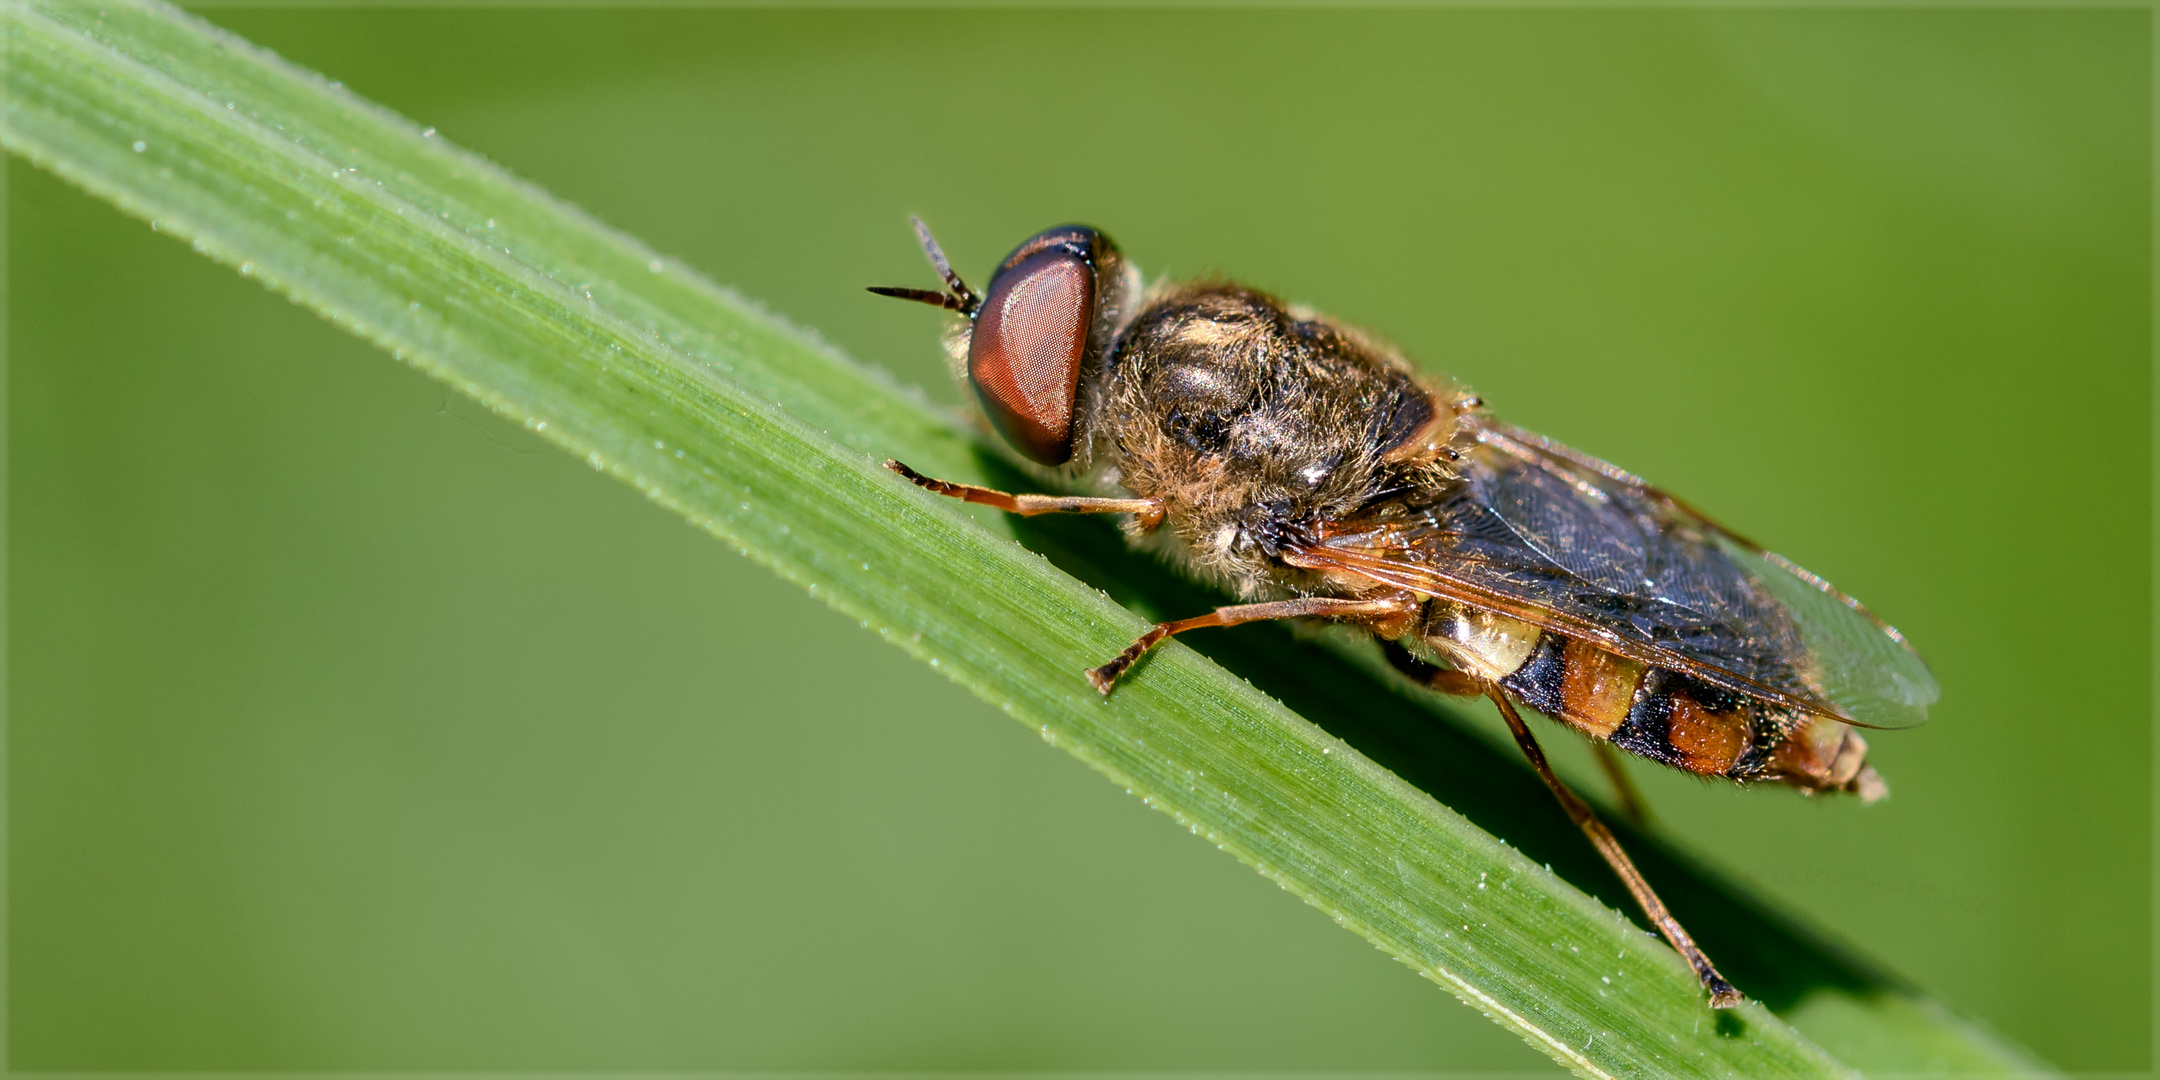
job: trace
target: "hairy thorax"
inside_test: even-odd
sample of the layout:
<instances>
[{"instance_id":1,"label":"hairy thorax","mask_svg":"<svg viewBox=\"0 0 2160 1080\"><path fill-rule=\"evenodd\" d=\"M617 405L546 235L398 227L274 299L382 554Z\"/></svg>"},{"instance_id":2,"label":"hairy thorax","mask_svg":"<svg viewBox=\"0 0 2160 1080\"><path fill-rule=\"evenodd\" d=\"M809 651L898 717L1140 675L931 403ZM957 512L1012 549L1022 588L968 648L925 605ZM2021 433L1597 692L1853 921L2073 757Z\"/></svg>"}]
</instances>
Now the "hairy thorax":
<instances>
[{"instance_id":1,"label":"hairy thorax","mask_svg":"<svg viewBox=\"0 0 2160 1080\"><path fill-rule=\"evenodd\" d=\"M1186 285L1148 298L1115 343L1094 429L1098 443L1090 456L1119 463L1119 472L1104 479L1165 504L1167 543L1196 571L1249 598L1332 589L1274 560L1274 550L1292 532L1360 507L1388 487L1447 468L1450 445L1463 436L1466 396L1453 384L1416 376L1398 352L1338 323L1231 284Z\"/></svg>"}]
</instances>

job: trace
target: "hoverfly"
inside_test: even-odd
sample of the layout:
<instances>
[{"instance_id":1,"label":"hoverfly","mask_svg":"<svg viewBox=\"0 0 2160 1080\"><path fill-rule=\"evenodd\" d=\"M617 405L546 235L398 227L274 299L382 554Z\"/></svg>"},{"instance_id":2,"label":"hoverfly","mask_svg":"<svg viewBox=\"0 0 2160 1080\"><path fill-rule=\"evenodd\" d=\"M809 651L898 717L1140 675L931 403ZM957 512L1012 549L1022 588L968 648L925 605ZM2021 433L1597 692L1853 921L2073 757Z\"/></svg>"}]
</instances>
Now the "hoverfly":
<instances>
[{"instance_id":1,"label":"hoverfly","mask_svg":"<svg viewBox=\"0 0 2160 1080\"><path fill-rule=\"evenodd\" d=\"M894 460L887 467L927 490L1014 513L1121 513L1129 540L1164 550L1196 576L1229 589L1245 602L1155 626L1086 677L1104 694L1148 649L1183 631L1282 618L1327 618L1370 630L1404 673L1445 694L1489 698L1538 774L1722 1009L1743 1000L1673 917L1593 811L1555 776L1516 707L1522 704L1584 734L1607 756L1613 747L1702 776L1879 799L1887 792L1855 727L1902 728L1920 724L1939 690L1929 670L1896 630L1829 584L1626 471L1494 418L1465 386L1415 370L1398 350L1355 328L1231 282L1162 282L1149 287L1103 232L1080 225L1053 227L1026 240L999 264L982 296L967 288L919 219L916 233L945 290L872 287L871 292L940 306L961 316L946 345L993 427L1027 459L1099 494L1085 497L1012 494L924 477Z\"/></svg>"}]
</instances>

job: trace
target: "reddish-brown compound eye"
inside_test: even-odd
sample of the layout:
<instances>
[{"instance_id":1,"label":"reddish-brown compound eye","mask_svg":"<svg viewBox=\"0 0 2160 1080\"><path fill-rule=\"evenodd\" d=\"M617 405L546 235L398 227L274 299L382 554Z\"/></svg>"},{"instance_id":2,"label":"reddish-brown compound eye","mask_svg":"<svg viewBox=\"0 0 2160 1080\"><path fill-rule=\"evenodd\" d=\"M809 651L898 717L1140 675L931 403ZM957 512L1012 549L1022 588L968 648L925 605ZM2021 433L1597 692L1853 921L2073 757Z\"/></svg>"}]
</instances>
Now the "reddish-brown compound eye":
<instances>
[{"instance_id":1,"label":"reddish-brown compound eye","mask_svg":"<svg viewBox=\"0 0 2160 1080\"><path fill-rule=\"evenodd\" d=\"M1069 226L1046 231L1029 240L1005 260L992 280L970 337L968 375L994 427L1029 458L1045 465L1059 465L1072 458L1077 390L1098 300L1095 257L1108 243L1092 229Z\"/></svg>"}]
</instances>

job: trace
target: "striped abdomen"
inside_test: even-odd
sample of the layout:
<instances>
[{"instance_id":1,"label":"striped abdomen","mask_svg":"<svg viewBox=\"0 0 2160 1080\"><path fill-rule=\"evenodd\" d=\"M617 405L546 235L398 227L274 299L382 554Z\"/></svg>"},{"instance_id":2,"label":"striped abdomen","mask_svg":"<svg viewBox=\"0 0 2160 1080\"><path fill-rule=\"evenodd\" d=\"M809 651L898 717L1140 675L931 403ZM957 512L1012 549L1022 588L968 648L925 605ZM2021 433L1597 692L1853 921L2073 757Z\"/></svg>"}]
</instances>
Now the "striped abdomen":
<instances>
[{"instance_id":1,"label":"striped abdomen","mask_svg":"<svg viewBox=\"0 0 2160 1080\"><path fill-rule=\"evenodd\" d=\"M1775 780L1808 790L1852 790L1867 798L1881 795L1882 783L1865 765L1866 742L1844 724L1775 706L1754 697L1722 689L1682 673L1640 663L1595 646L1498 615L1438 600L1430 601L1420 633L1424 643L1456 668L1495 682L1520 702L1589 736L1641 756L1694 773L1743 781Z\"/></svg>"}]
</instances>

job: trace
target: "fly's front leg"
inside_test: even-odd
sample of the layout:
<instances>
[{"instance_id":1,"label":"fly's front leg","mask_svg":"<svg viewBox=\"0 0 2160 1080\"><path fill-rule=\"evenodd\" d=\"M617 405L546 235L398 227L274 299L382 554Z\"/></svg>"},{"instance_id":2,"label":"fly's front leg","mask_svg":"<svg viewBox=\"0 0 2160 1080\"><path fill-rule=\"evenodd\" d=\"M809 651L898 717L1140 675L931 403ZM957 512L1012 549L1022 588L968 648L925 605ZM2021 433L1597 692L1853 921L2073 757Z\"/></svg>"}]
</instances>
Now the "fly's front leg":
<instances>
[{"instance_id":1,"label":"fly's front leg","mask_svg":"<svg viewBox=\"0 0 2160 1080\"><path fill-rule=\"evenodd\" d=\"M1223 607L1203 616L1156 625L1108 663L1087 672L1088 679L1101 693L1108 694L1118 677L1151 648L1175 634L1194 629L1284 618L1323 617L1378 625L1404 618L1417 611L1418 601L1407 592L1381 599L1366 600L1325 597L1302 598L1266 603ZM930 492L1027 516L1050 513L1133 513L1143 530L1152 530L1163 522L1166 510L1160 498L1126 499L1015 494L925 477L897 460L887 459L885 467Z\"/></svg>"},{"instance_id":2,"label":"fly's front leg","mask_svg":"<svg viewBox=\"0 0 2160 1080\"><path fill-rule=\"evenodd\" d=\"M1501 713L1516 741L1538 774L1606 862L1622 880L1649 919L1694 970L1703 987L1709 992L1712 1008L1730 1008L1740 1004L1744 997L1724 978L1667 909L1609 830L1597 819L1588 806L1559 780L1550 768L1542 750L1498 684L1485 683L1485 693Z\"/></svg>"},{"instance_id":3,"label":"fly's front leg","mask_svg":"<svg viewBox=\"0 0 2160 1080\"><path fill-rule=\"evenodd\" d=\"M1133 513L1143 531L1151 531L1162 523L1165 513L1163 502L1156 498L1127 499L1011 494L977 486L940 480L921 475L897 460L886 459L885 467L928 491L972 503L991 506L1012 513L1029 516L1051 513Z\"/></svg>"},{"instance_id":4,"label":"fly's front leg","mask_svg":"<svg viewBox=\"0 0 2160 1080\"><path fill-rule=\"evenodd\" d=\"M1263 603L1221 607L1206 615L1156 624L1111 661L1087 672L1087 677L1099 692L1108 694L1117 679L1151 648L1172 636L1188 630L1286 618L1317 617L1381 625L1414 614L1420 602L1410 594L1404 593L1378 599L1310 597Z\"/></svg>"}]
</instances>

